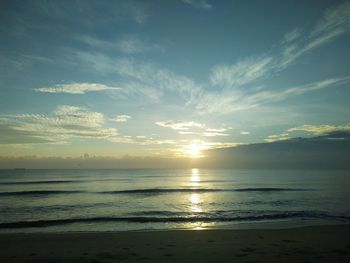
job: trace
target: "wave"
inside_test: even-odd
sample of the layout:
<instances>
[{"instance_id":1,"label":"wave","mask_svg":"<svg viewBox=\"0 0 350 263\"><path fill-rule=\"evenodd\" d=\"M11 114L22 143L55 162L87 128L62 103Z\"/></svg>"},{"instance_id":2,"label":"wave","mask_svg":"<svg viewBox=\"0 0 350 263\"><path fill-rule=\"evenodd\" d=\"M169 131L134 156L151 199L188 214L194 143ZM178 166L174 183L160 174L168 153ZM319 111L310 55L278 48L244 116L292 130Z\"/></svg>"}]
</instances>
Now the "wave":
<instances>
[{"instance_id":1,"label":"wave","mask_svg":"<svg viewBox=\"0 0 350 263\"><path fill-rule=\"evenodd\" d=\"M132 179L126 178L116 178L114 179L99 179L89 180L91 179L86 180L82 179L76 180L47 180L27 181L5 181L1 182L0 180L0 185L27 185L46 184L57 184L76 183L87 183L96 182L113 181L117 182L124 181L129 181Z\"/></svg>"},{"instance_id":2,"label":"wave","mask_svg":"<svg viewBox=\"0 0 350 263\"><path fill-rule=\"evenodd\" d=\"M284 188L239 188L241 189L236 189L233 191L242 192L271 192L288 191L304 191L309 189L302 189Z\"/></svg>"},{"instance_id":3,"label":"wave","mask_svg":"<svg viewBox=\"0 0 350 263\"><path fill-rule=\"evenodd\" d=\"M4 223L0 223L0 229L29 228L37 228L80 223L109 223L118 222L141 223L197 223L204 222L202 223L220 222L251 221L274 220L291 219L295 218L308 219L327 219L350 220L350 216L336 216L318 212L295 211L297 212L284 212L272 214L251 215L243 216L226 217L194 216L163 217L140 216L118 217L101 217L83 218L61 219L48 220L26 221L21 221Z\"/></svg>"},{"instance_id":4,"label":"wave","mask_svg":"<svg viewBox=\"0 0 350 263\"><path fill-rule=\"evenodd\" d=\"M70 194L82 193L99 194L134 194L153 195L157 194L178 193L199 193L222 192L270 192L293 191L307 191L308 189L279 188L244 188L232 189L212 188L214 189L206 188L152 188L148 189L139 189L121 190L111 191L91 192L87 191L65 190L42 190L22 191L4 192L0 192L0 196L11 196L40 195L47 195Z\"/></svg>"},{"instance_id":5,"label":"wave","mask_svg":"<svg viewBox=\"0 0 350 263\"><path fill-rule=\"evenodd\" d=\"M77 180L46 180L44 181L29 181L9 182L0 182L0 185L26 185L43 184L61 184L70 183L81 182Z\"/></svg>"},{"instance_id":6,"label":"wave","mask_svg":"<svg viewBox=\"0 0 350 263\"><path fill-rule=\"evenodd\" d=\"M233 189L211 188L151 188L149 189L138 189L124 190L110 191L100 192L98 193L109 194L151 194L174 193L196 193L217 192L268 192L291 191L305 191L309 189L303 189L281 188L243 188Z\"/></svg>"},{"instance_id":7,"label":"wave","mask_svg":"<svg viewBox=\"0 0 350 263\"><path fill-rule=\"evenodd\" d=\"M25 191L7 192L0 192L0 196L18 196L35 195L50 195L67 194L80 193L84 193L84 191L78 191L52 190L36 190L32 191Z\"/></svg>"}]
</instances>

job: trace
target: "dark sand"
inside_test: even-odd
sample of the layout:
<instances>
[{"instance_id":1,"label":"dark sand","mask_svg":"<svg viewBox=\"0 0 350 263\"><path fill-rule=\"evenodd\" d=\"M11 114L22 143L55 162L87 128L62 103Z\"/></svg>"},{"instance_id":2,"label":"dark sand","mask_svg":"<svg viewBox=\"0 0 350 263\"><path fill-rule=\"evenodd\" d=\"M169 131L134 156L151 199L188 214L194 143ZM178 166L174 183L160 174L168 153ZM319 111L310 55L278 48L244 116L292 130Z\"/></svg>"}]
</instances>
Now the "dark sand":
<instances>
[{"instance_id":1,"label":"dark sand","mask_svg":"<svg viewBox=\"0 0 350 263\"><path fill-rule=\"evenodd\" d=\"M298 263L317 262L350 262L350 225L340 225L336 226L319 226L290 229L260 230L221 230L187 231L122 232L114 233L69 233L47 234L0 234L0 241L1 249L0 256L0 262L8 263L15 262L83 262L95 263L100 262L247 262L294 262Z\"/></svg>"}]
</instances>

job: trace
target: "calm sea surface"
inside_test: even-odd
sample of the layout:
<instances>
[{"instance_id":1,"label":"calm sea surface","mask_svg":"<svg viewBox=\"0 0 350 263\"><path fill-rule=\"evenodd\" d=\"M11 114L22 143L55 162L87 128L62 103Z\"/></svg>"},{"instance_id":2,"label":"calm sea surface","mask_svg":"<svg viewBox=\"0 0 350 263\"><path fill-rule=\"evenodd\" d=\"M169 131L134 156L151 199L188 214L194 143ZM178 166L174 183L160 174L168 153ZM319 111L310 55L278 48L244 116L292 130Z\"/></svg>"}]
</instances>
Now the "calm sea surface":
<instances>
[{"instance_id":1,"label":"calm sea surface","mask_svg":"<svg viewBox=\"0 0 350 263\"><path fill-rule=\"evenodd\" d=\"M187 169L185 170L0 170L0 232L20 232L83 231L114 231L164 229L201 229L211 227L224 227L254 224L284 223L292 225L303 223L350 223L350 171L311 171L285 170L281 171L271 170L213 170Z\"/></svg>"}]
</instances>

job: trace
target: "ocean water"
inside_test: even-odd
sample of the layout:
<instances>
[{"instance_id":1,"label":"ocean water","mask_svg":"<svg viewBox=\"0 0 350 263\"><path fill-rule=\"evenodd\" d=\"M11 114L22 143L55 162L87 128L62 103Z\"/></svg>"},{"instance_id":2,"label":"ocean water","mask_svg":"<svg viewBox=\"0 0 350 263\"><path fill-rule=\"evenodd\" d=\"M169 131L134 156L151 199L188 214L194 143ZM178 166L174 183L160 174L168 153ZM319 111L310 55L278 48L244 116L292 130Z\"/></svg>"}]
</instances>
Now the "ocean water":
<instances>
[{"instance_id":1,"label":"ocean water","mask_svg":"<svg viewBox=\"0 0 350 263\"><path fill-rule=\"evenodd\" d=\"M114 231L176 229L203 229L215 227L234 227L264 224L275 224L282 223L292 226L304 223L310 224L323 223L350 223L350 171L256 170L217 170L185 169L183 170L0 170L0 232L44 232L67 231Z\"/></svg>"}]
</instances>

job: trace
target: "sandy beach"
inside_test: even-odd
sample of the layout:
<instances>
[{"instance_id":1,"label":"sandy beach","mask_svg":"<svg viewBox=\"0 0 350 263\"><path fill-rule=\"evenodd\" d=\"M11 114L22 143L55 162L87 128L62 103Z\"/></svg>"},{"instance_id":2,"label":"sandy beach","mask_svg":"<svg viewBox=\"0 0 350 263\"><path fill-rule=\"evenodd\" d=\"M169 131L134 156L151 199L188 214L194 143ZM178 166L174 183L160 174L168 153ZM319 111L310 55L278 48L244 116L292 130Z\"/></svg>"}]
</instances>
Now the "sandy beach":
<instances>
[{"instance_id":1,"label":"sandy beach","mask_svg":"<svg viewBox=\"0 0 350 263\"><path fill-rule=\"evenodd\" d=\"M102 233L68 233L46 234L0 234L1 249L0 262L87 262L91 263L104 262L319 262L350 262L350 225L338 225L336 226L315 226L290 229L236 230L170 231L134 232Z\"/></svg>"}]
</instances>

